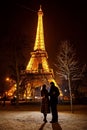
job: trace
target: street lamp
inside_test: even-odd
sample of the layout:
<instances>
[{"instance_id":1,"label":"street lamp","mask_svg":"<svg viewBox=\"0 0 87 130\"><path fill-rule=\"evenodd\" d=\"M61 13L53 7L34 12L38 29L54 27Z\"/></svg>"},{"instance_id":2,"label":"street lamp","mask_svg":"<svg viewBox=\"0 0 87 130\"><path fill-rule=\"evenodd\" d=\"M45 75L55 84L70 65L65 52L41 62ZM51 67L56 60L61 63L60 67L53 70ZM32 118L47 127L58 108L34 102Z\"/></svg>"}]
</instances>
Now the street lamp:
<instances>
[{"instance_id":1,"label":"street lamp","mask_svg":"<svg viewBox=\"0 0 87 130\"><path fill-rule=\"evenodd\" d=\"M7 76L6 81L10 81L10 78L8 77Z\"/></svg>"}]
</instances>

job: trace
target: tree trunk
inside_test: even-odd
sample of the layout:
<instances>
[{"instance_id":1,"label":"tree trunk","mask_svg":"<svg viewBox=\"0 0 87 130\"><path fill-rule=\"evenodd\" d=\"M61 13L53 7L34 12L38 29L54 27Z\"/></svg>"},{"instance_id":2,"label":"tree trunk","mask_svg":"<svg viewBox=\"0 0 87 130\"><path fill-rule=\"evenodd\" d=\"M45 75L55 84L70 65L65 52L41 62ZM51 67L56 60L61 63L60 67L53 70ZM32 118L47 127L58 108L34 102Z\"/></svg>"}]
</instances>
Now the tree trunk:
<instances>
[{"instance_id":1,"label":"tree trunk","mask_svg":"<svg viewBox=\"0 0 87 130\"><path fill-rule=\"evenodd\" d=\"M19 73L17 60L16 58L16 70L17 82L17 102L16 102L18 106L19 104Z\"/></svg>"},{"instance_id":2,"label":"tree trunk","mask_svg":"<svg viewBox=\"0 0 87 130\"><path fill-rule=\"evenodd\" d=\"M68 77L68 83L70 95L70 100L71 112L73 112L72 103L72 93L71 86L70 77Z\"/></svg>"}]
</instances>

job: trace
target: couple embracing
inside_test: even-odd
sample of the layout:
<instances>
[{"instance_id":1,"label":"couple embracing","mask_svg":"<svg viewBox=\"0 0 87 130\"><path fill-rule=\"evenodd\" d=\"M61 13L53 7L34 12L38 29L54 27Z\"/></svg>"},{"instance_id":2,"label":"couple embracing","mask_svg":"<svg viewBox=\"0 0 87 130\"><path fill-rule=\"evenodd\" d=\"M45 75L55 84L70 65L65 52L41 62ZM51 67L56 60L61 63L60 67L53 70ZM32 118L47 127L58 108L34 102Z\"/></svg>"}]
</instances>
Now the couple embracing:
<instances>
[{"instance_id":1,"label":"couple embracing","mask_svg":"<svg viewBox=\"0 0 87 130\"><path fill-rule=\"evenodd\" d=\"M54 123L58 122L58 116L57 107L58 101L58 97L60 94L59 89L55 86L54 82L51 82L50 85L50 91L48 92L46 88L46 87L45 83L42 87L41 94L42 99L41 108L41 112L43 113L44 117L43 121L46 122L47 122L47 114L50 113L50 109L51 109L52 115L52 121L51 119L50 123Z\"/></svg>"}]
</instances>

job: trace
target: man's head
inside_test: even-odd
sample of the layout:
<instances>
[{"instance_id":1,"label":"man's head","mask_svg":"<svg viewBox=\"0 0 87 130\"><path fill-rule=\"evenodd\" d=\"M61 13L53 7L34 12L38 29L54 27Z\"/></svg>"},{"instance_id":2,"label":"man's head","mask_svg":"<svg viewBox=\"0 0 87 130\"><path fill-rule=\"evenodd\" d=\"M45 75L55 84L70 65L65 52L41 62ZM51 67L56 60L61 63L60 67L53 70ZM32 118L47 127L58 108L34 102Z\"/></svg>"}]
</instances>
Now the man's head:
<instances>
[{"instance_id":1,"label":"man's head","mask_svg":"<svg viewBox=\"0 0 87 130\"><path fill-rule=\"evenodd\" d=\"M52 86L56 86L54 84L54 82L50 82L51 87Z\"/></svg>"}]
</instances>

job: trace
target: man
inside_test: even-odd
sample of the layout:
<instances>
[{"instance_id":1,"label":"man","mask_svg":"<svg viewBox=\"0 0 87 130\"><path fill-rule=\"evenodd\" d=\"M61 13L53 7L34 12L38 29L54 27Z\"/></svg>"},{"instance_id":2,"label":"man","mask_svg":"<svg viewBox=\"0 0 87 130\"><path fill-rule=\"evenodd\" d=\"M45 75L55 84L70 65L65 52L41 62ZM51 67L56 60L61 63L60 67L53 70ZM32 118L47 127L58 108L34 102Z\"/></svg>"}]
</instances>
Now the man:
<instances>
[{"instance_id":1,"label":"man","mask_svg":"<svg viewBox=\"0 0 87 130\"><path fill-rule=\"evenodd\" d=\"M54 84L54 82L51 82L50 85L51 85L49 94L50 98L50 105L52 113L52 120L49 122L52 123L58 122L58 116L57 107L58 101L58 97L60 94L59 90Z\"/></svg>"}]
</instances>

